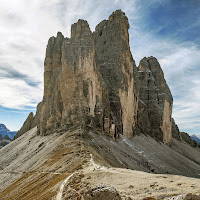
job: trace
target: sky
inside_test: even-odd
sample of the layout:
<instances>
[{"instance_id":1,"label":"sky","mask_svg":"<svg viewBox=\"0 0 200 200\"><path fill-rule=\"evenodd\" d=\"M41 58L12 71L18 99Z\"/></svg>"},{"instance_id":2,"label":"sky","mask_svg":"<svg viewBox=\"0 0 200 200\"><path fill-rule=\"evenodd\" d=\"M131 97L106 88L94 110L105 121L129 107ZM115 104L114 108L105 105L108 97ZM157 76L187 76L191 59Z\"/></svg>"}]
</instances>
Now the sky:
<instances>
[{"instance_id":1,"label":"sky","mask_svg":"<svg viewBox=\"0 0 200 200\"><path fill-rule=\"evenodd\" d=\"M48 40L51 36L56 36L57 32L61 31L65 37L70 37L70 25L81 19L87 20L93 32L96 25L103 20L108 18L113 11L120 9L125 13L129 20L130 28L129 30L131 51L137 66L143 57L153 56L157 58L164 72L166 81L170 88L174 99L173 108L173 116L181 131L185 131L191 134L200 134L200 33L200 0L96 0L14 0L10 1L6 0L0 0L0 36L1 40L0 47L0 123L4 123L10 130L19 130L30 112L35 112L36 105L42 100L43 94L43 78L44 62L46 47Z\"/></svg>"}]
</instances>

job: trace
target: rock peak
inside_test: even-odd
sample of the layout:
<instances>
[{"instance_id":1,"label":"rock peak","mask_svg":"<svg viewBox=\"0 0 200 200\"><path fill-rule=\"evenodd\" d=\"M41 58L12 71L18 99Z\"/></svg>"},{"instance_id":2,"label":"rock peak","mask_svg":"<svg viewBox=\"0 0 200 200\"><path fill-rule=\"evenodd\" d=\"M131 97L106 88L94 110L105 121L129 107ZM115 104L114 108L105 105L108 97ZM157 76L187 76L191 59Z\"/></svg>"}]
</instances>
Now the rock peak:
<instances>
[{"instance_id":1,"label":"rock peak","mask_svg":"<svg viewBox=\"0 0 200 200\"><path fill-rule=\"evenodd\" d=\"M171 119L173 101L171 93L165 81L163 72L157 59L151 56L147 58L145 57L140 61L139 68L140 90L139 96L140 100L138 107L139 110L138 115L138 126L141 132L146 133L158 139L163 141L165 143L169 143L172 138L172 117ZM145 125L142 121L146 121Z\"/></svg>"},{"instance_id":2,"label":"rock peak","mask_svg":"<svg viewBox=\"0 0 200 200\"><path fill-rule=\"evenodd\" d=\"M128 29L129 29L130 26L129 25L128 19L125 14L125 13L120 10L117 10L113 12L109 17L109 21L113 22L117 22L124 23L126 24Z\"/></svg>"},{"instance_id":3,"label":"rock peak","mask_svg":"<svg viewBox=\"0 0 200 200\"><path fill-rule=\"evenodd\" d=\"M125 13L120 10L122 9L119 9L115 11L109 16L109 20L111 20L117 18L122 18L126 17Z\"/></svg>"},{"instance_id":4,"label":"rock peak","mask_svg":"<svg viewBox=\"0 0 200 200\"><path fill-rule=\"evenodd\" d=\"M57 38L63 38L64 37L62 33L61 32L57 32Z\"/></svg>"},{"instance_id":5,"label":"rock peak","mask_svg":"<svg viewBox=\"0 0 200 200\"><path fill-rule=\"evenodd\" d=\"M157 59L154 57L143 58L140 62L138 71L130 51L128 30L129 26L128 19L122 10L117 10L110 15L109 20L104 20L97 25L93 34L87 21L80 19L71 26L71 38L65 40L62 34L58 32L57 37L52 37L49 41L46 52L44 76L44 96L43 100L38 106L36 116L30 118L28 121L37 122L39 135L46 135L54 132L63 132L73 126L90 127L100 130L109 136L115 138L121 135L129 138L138 133L147 134L165 143L169 143L171 141L174 129L176 132L175 136L179 137L178 130L174 125L172 131L172 107L173 101L171 93L165 81L163 72Z\"/></svg>"},{"instance_id":6,"label":"rock peak","mask_svg":"<svg viewBox=\"0 0 200 200\"><path fill-rule=\"evenodd\" d=\"M86 37L89 37L91 35L91 31L89 25L87 21L82 19L79 19L78 22L77 22L73 24L72 23L71 30L71 38L74 39L78 39Z\"/></svg>"}]
</instances>

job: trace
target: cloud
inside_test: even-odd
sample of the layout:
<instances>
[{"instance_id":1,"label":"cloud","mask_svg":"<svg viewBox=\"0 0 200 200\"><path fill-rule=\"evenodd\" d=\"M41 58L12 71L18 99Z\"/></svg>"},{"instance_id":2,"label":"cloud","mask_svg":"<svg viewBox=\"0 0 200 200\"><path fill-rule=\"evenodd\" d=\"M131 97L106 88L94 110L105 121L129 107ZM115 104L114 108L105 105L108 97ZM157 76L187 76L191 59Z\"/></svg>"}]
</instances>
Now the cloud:
<instances>
[{"instance_id":1,"label":"cloud","mask_svg":"<svg viewBox=\"0 0 200 200\"><path fill-rule=\"evenodd\" d=\"M11 3L6 0L2 0L0 11L0 35L1 39L0 54L0 72L1 82L0 93L3 94L0 98L0 105L9 108L25 109L28 105L34 107L37 98L38 103L42 98L43 91L42 87L43 83L43 66L47 42L48 38L55 34L59 31L63 32L65 36L70 37L70 30L71 24L76 22L80 18L87 19L93 31L96 25L102 20L107 17L116 9L119 9L122 5L122 9L127 10L133 11L134 5L134 1L102 1L96 1L95 4L92 0L86 1L76 0L72 1L62 0L37 0L31 1L19 0L15 0ZM35 99L33 93L34 91L40 94ZM126 7L124 3L128 3L132 8L131 10L127 7ZM11 97L13 96L17 96L17 101ZM10 83L11 80L13 84Z\"/></svg>"},{"instance_id":2,"label":"cloud","mask_svg":"<svg viewBox=\"0 0 200 200\"><path fill-rule=\"evenodd\" d=\"M38 82L35 80L30 79L30 77L28 75L20 73L16 70L9 66L3 67L0 66L0 79L9 78L7 79L23 80L29 85L35 87L36 87L41 83L39 82Z\"/></svg>"},{"instance_id":3,"label":"cloud","mask_svg":"<svg viewBox=\"0 0 200 200\"><path fill-rule=\"evenodd\" d=\"M146 18L148 18L148 23L152 24L149 16L152 9L160 8L160 5L165 7L168 10L166 0L165 3L162 2L155 4L151 2L144 6L142 5L138 7L137 11L144 14L140 15L137 13L136 21L131 19L130 39L130 43L133 56L138 65L140 59L146 56L155 56L159 61L164 72L168 84L174 98L173 115L177 124L179 125L180 130L186 130L192 133L199 131L200 125L199 126L200 118L200 96L198 91L200 91L200 83L199 79L200 71L199 65L200 57L199 59L200 52L198 38L196 39L192 34L188 34L187 30L192 30L192 28L196 28L196 32L200 30L200 25L197 17L196 22L194 19L194 24L181 22L182 29L175 27L173 28L173 33L169 34L172 30L166 30L167 34L160 34L160 31L164 29L169 25L168 22L163 24L157 24L156 29L154 27L146 26ZM191 18L186 21L191 22L192 17L189 15L184 18ZM174 15L174 21L182 20L175 17ZM168 17L169 23L171 23L169 15ZM162 12L161 15L165 15ZM190 38L186 40L189 36Z\"/></svg>"},{"instance_id":4,"label":"cloud","mask_svg":"<svg viewBox=\"0 0 200 200\"><path fill-rule=\"evenodd\" d=\"M0 101L0 105L7 108L20 109L25 109L30 107L34 107L36 106L38 101L41 99L42 93L41 86L37 87L35 87L28 85L25 81L21 79L21 80L14 78L1 78L0 80L1 90Z\"/></svg>"},{"instance_id":5,"label":"cloud","mask_svg":"<svg viewBox=\"0 0 200 200\"><path fill-rule=\"evenodd\" d=\"M199 93L200 89L200 82L199 77L200 73L199 66L199 60L200 50L194 45L188 44L188 46L176 45L175 51L168 55L164 56L160 59L160 63L163 68L167 80L170 88L174 97L174 103L173 116L181 129L190 129L199 127L200 117L199 112L200 114L200 97Z\"/></svg>"}]
</instances>

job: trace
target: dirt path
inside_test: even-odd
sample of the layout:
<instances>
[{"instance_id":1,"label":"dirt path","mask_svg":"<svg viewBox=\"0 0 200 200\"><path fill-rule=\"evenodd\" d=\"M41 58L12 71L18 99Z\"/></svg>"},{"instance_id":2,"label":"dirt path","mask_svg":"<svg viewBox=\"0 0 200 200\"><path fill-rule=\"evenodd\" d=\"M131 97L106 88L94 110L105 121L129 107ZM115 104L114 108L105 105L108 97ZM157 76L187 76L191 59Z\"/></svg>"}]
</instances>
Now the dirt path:
<instances>
[{"instance_id":1,"label":"dirt path","mask_svg":"<svg viewBox=\"0 0 200 200\"><path fill-rule=\"evenodd\" d=\"M61 200L62 198L63 191L64 187L67 182L75 173L74 173L70 175L62 182L62 183L59 188L59 192L57 193L56 200Z\"/></svg>"},{"instance_id":2,"label":"dirt path","mask_svg":"<svg viewBox=\"0 0 200 200\"><path fill-rule=\"evenodd\" d=\"M61 184L59 188L59 191L58 192L55 200L61 200L62 198L63 191L64 187L67 182L76 172L73 173L66 178ZM106 170L107 168L103 166L101 166L95 163L93 159L93 155L91 153L90 156L90 162L88 168L87 166L87 170L93 170L97 169Z\"/></svg>"}]
</instances>

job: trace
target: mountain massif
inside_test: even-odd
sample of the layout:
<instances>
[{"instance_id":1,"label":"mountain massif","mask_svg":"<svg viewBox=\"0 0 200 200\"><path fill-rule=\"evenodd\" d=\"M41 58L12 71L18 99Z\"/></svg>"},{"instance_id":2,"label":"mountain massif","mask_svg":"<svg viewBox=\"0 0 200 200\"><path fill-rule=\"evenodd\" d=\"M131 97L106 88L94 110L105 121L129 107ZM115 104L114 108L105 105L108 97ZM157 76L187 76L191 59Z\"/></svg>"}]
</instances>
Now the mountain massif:
<instances>
[{"instance_id":1,"label":"mountain massif","mask_svg":"<svg viewBox=\"0 0 200 200\"><path fill-rule=\"evenodd\" d=\"M131 53L129 43L129 23L127 17L120 9L111 14L108 20L104 20L97 25L93 33L86 20L80 20L71 26L71 38L65 38L59 31L56 37L51 37L48 42L44 66L44 94L42 102L38 103L36 115L30 114L17 134L14 141L0 151L0 155L4 155L8 158L0 157L0 168L4 177L0 180L0 199L83 199L87 200L92 199L143 199L150 195L149 199L169 199L173 196L180 195L184 198L188 192L200 193L198 189L200 185L198 180L200 172L200 150L196 142L191 139L187 133L180 132L172 116L173 97L165 80L164 75L158 60L154 57L143 58L137 67ZM142 180L140 187L130 183L128 176ZM154 175L160 173L181 175L195 177L182 179L178 176L166 175ZM119 182L126 179L127 188L121 187ZM183 181L187 182L187 187L178 186L178 184L183 185ZM170 180L174 185L173 187L169 185ZM183 195L184 188L188 188ZM122 180L120 176L127 177ZM60 185L59 194L57 192Z\"/></svg>"},{"instance_id":2,"label":"mountain massif","mask_svg":"<svg viewBox=\"0 0 200 200\"><path fill-rule=\"evenodd\" d=\"M0 123L0 133L2 136L3 137L7 136L6 135L12 140L13 140L15 135L16 135L17 131L10 131L5 125Z\"/></svg>"},{"instance_id":3,"label":"mountain massif","mask_svg":"<svg viewBox=\"0 0 200 200\"><path fill-rule=\"evenodd\" d=\"M59 31L56 37L51 37L48 42L44 67L44 96L42 102L38 104L36 115L30 114L18 134L19 136L37 125L39 135L47 135L53 132L62 132L73 126L98 128L110 137L117 138L121 135L130 138L140 133L151 136L157 140L167 144L171 142L173 137L180 141L183 139L172 117L172 112L173 98L164 78L164 75L159 63L155 57L143 58L140 62L139 67L136 67L135 62L130 51L128 30L129 26L128 20L124 13L118 10L111 15L108 20L103 21L97 25L94 32L91 32L87 21L81 20L71 26L71 38L65 38Z\"/></svg>"}]
</instances>

